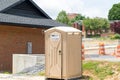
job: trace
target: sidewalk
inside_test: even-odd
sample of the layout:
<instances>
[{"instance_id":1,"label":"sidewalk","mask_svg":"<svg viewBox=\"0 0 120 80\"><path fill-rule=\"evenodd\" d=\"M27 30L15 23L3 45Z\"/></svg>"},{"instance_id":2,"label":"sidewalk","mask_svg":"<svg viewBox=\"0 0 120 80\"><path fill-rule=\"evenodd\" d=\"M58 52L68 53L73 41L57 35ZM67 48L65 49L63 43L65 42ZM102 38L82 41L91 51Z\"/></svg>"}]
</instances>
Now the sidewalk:
<instances>
[{"instance_id":1,"label":"sidewalk","mask_svg":"<svg viewBox=\"0 0 120 80\"><path fill-rule=\"evenodd\" d=\"M45 80L45 77L43 76L26 76L18 75L6 74L0 74L0 80Z\"/></svg>"}]
</instances>

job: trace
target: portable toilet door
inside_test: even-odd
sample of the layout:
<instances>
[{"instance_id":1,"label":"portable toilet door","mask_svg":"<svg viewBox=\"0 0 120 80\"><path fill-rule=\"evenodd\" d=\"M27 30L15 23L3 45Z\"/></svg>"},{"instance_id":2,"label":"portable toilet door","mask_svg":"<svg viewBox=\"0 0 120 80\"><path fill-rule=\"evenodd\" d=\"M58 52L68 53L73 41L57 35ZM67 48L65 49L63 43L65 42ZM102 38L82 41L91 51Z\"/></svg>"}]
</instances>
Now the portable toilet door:
<instances>
[{"instance_id":1,"label":"portable toilet door","mask_svg":"<svg viewBox=\"0 0 120 80\"><path fill-rule=\"evenodd\" d=\"M61 71L62 65L62 51L61 53L62 49L61 47L62 43L62 37L61 33L57 31L58 32L55 31L53 31L49 34L50 33L46 34L46 37L45 35L47 42L46 40L46 45L45 45L47 48L45 56L46 54L46 62L47 66L46 64L47 69L46 67L47 71L46 69L46 74L48 78L57 78L61 79L62 77L62 69Z\"/></svg>"}]
</instances>

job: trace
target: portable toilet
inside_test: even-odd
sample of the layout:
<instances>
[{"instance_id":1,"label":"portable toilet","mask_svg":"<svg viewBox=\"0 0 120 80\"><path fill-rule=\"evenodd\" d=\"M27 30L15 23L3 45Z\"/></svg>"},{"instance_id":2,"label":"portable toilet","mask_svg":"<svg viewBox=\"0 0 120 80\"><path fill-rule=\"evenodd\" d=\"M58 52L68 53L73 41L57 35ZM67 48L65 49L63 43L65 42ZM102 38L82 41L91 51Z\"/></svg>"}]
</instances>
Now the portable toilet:
<instances>
[{"instance_id":1,"label":"portable toilet","mask_svg":"<svg viewBox=\"0 0 120 80\"><path fill-rule=\"evenodd\" d=\"M75 28L71 27L66 27L62 26L64 27L54 27L49 29L45 31L45 67L46 65L45 71L46 79L66 79L77 78L82 76L82 67L81 50L82 40L81 31Z\"/></svg>"}]
</instances>

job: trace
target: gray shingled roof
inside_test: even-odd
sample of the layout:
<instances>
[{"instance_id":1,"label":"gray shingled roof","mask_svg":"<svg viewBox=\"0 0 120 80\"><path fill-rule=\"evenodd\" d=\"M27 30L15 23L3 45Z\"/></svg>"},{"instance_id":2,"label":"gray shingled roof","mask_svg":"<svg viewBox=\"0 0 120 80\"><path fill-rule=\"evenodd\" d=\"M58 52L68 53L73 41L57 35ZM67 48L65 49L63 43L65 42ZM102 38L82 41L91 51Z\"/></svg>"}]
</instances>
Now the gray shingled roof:
<instances>
[{"instance_id":1,"label":"gray shingled roof","mask_svg":"<svg viewBox=\"0 0 120 80\"><path fill-rule=\"evenodd\" d=\"M1 11L9 7L10 6L12 6L14 4L19 3L17 2L22 0L0 0L0 11Z\"/></svg>"},{"instance_id":2,"label":"gray shingled roof","mask_svg":"<svg viewBox=\"0 0 120 80\"><path fill-rule=\"evenodd\" d=\"M26 17L18 16L7 14L0 13L0 23L8 23L17 24L28 25L32 25L42 27L47 26L51 27L56 26L67 26L65 24L59 23L51 19L44 19L34 18L30 18Z\"/></svg>"},{"instance_id":3,"label":"gray shingled roof","mask_svg":"<svg viewBox=\"0 0 120 80\"><path fill-rule=\"evenodd\" d=\"M36 9L37 7L40 11L41 12L46 15L49 19L34 18L25 17L17 15L7 14L1 12L5 10L6 10L20 3L26 1L24 0L0 0L0 23L16 24L19 25L30 25L34 27L42 27L46 26L46 27L61 26L66 26L66 25L55 21L50 18L41 8L37 6L36 3L35 3L31 0L27 0L29 1L35 6L36 6Z\"/></svg>"}]
</instances>

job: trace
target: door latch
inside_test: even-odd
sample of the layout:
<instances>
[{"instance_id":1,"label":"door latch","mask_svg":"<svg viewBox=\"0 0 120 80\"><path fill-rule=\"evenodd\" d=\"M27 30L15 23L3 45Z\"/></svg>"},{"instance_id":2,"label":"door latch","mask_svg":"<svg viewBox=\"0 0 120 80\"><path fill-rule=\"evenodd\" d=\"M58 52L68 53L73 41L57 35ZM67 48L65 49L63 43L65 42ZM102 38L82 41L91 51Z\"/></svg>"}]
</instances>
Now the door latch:
<instances>
[{"instance_id":1,"label":"door latch","mask_svg":"<svg viewBox=\"0 0 120 80\"><path fill-rule=\"evenodd\" d=\"M59 51L59 55L62 55L62 51L60 49Z\"/></svg>"}]
</instances>

